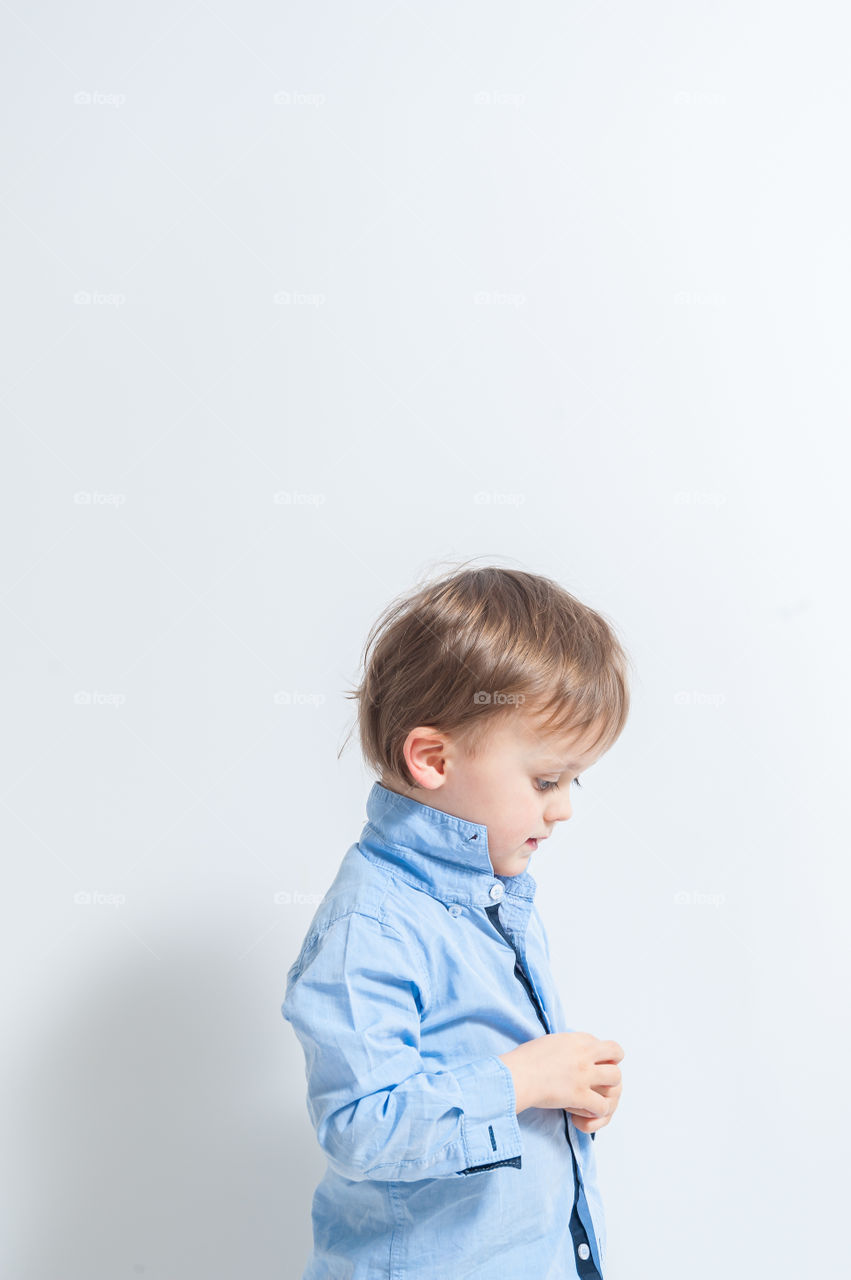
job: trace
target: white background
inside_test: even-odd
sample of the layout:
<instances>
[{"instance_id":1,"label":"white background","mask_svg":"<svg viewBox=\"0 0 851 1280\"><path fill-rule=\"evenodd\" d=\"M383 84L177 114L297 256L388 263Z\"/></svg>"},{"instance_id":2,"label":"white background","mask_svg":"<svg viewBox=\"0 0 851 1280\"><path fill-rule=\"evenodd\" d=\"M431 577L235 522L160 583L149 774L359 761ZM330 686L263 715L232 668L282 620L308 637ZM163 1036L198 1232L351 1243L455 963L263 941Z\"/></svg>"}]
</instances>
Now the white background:
<instances>
[{"instance_id":1,"label":"white background","mask_svg":"<svg viewBox=\"0 0 851 1280\"><path fill-rule=\"evenodd\" d=\"M368 627L387 602L445 561L471 557L551 575L615 622L636 666L632 717L619 743L583 781L572 820L531 861L569 1024L623 1044L624 1098L595 1144L609 1229L609 1280L839 1274L847 1263L848 1023L847 634L851 86L848 13L841 3L358 3L29 3L2 3L2 375L4 536L0 544L3 656L2 806L5 1082L2 1274L16 1280L298 1280L310 1246L310 1195L325 1166L306 1113L303 1055L280 1011L286 975L318 901L363 825L370 779L360 762L347 699Z\"/></svg>"}]
</instances>

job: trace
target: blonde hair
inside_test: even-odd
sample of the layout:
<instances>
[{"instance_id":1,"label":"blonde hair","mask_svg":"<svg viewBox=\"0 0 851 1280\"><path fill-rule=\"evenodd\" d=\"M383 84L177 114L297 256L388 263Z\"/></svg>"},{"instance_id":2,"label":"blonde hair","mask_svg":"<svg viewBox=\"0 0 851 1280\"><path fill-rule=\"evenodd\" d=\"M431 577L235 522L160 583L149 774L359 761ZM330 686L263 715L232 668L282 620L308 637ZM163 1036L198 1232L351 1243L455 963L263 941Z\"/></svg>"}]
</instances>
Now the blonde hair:
<instances>
[{"instance_id":1,"label":"blonde hair","mask_svg":"<svg viewBox=\"0 0 851 1280\"><path fill-rule=\"evenodd\" d=\"M380 776L389 776L414 786L402 752L410 729L427 724L461 740L471 757L476 755L489 728L521 708L539 719L540 732L557 734L598 724L599 731L588 749L608 750L621 734L629 711L628 669L632 664L612 625L602 614L579 601L551 578L515 569L492 566L456 568L450 573L428 581L389 603L371 628L363 649L361 681L344 695L357 701L357 725L365 763Z\"/></svg>"}]
</instances>

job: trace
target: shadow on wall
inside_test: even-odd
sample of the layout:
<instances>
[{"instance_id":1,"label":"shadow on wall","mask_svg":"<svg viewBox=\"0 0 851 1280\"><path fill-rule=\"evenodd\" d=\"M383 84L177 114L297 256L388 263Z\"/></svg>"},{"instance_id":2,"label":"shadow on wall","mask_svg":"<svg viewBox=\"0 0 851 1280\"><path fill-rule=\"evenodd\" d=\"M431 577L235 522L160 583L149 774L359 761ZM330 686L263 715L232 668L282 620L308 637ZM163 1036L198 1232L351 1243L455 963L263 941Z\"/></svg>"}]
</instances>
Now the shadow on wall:
<instances>
[{"instance_id":1,"label":"shadow on wall","mask_svg":"<svg viewBox=\"0 0 851 1280\"><path fill-rule=\"evenodd\" d=\"M305 1108L304 1062L299 1044L280 1014L288 957L277 953L259 977L257 962L237 964L221 956L221 938L212 939L206 955L195 934L191 952L182 938L158 941L157 953L135 965L115 966L78 991L61 1021L35 1017L26 1051L13 1066L7 1096L17 1100L4 1144L16 1173L9 1189L2 1274L25 1280L230 1280L246 1274L257 1280L300 1280L312 1243L310 1212L313 1190L326 1168Z\"/></svg>"}]
</instances>

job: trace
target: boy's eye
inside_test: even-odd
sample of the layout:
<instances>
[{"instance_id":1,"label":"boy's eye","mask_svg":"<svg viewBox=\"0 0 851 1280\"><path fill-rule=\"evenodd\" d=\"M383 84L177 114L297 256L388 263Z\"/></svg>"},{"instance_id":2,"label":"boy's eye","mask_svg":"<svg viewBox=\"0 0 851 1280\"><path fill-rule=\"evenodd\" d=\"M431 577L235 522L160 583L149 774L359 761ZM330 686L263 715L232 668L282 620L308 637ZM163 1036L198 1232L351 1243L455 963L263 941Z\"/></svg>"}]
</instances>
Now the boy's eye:
<instances>
[{"instance_id":1,"label":"boy's eye","mask_svg":"<svg viewBox=\"0 0 851 1280\"><path fill-rule=\"evenodd\" d=\"M553 789L559 789L559 784L557 781L553 782L553 781L540 778L536 778L536 783L541 784L538 788L541 792L545 793ZM573 785L581 788L581 784L578 777L573 780Z\"/></svg>"}]
</instances>

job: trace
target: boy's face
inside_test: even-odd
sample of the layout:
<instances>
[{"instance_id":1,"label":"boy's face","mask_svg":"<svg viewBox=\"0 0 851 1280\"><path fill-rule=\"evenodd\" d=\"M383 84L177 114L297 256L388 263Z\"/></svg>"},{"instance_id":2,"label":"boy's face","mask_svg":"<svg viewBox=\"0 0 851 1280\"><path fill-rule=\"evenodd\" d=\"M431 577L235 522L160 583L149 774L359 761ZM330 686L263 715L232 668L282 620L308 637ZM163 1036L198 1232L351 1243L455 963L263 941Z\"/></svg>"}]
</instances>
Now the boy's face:
<instances>
[{"instance_id":1,"label":"boy's face","mask_svg":"<svg viewBox=\"0 0 851 1280\"><path fill-rule=\"evenodd\" d=\"M496 874L511 876L524 872L537 845L532 841L548 837L559 823L571 817L570 787L575 777L590 768L604 752L591 753L587 746L595 737L596 726L555 736L541 734L529 714L518 708L517 713L495 723L481 743L476 757L472 759L462 743L430 726L411 730L406 741L406 760L419 789L406 788L404 793L436 809L487 827L489 855Z\"/></svg>"}]
</instances>

